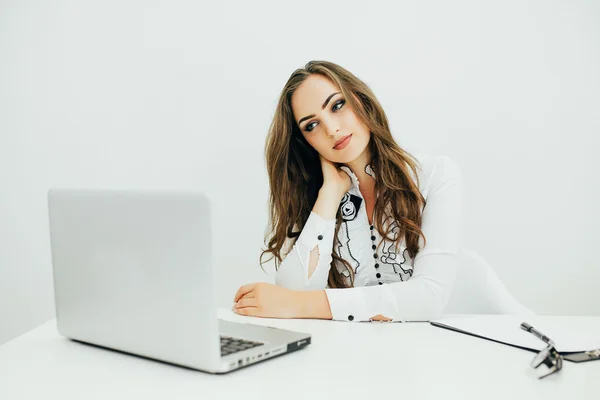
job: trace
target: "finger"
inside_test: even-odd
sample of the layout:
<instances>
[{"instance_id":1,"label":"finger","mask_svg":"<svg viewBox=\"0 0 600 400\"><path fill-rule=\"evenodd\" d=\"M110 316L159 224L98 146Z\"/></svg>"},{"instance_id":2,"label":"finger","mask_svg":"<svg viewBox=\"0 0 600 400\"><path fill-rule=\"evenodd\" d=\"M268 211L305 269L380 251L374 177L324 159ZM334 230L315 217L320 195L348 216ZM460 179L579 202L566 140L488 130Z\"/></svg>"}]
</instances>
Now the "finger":
<instances>
[{"instance_id":1,"label":"finger","mask_svg":"<svg viewBox=\"0 0 600 400\"><path fill-rule=\"evenodd\" d=\"M234 297L234 302L236 302L243 296L248 293L252 291L256 285L257 284L253 283L251 284L247 284L240 287L236 293Z\"/></svg>"},{"instance_id":2,"label":"finger","mask_svg":"<svg viewBox=\"0 0 600 400\"><path fill-rule=\"evenodd\" d=\"M235 308L232 310L236 313L240 315L249 316L259 316L259 313L258 308L254 307L247 307L243 308Z\"/></svg>"},{"instance_id":3,"label":"finger","mask_svg":"<svg viewBox=\"0 0 600 400\"><path fill-rule=\"evenodd\" d=\"M384 316L380 314L379 314L370 318L371 321L383 321L388 322L386 321L390 321L393 319Z\"/></svg>"},{"instance_id":4,"label":"finger","mask_svg":"<svg viewBox=\"0 0 600 400\"><path fill-rule=\"evenodd\" d=\"M333 166L335 165L330 161L324 157L320 154L319 155L322 167L326 167Z\"/></svg>"},{"instance_id":5,"label":"finger","mask_svg":"<svg viewBox=\"0 0 600 400\"><path fill-rule=\"evenodd\" d=\"M242 299L249 298L255 298L256 296L256 290L251 291L243 295L237 300L238 302Z\"/></svg>"},{"instance_id":6,"label":"finger","mask_svg":"<svg viewBox=\"0 0 600 400\"><path fill-rule=\"evenodd\" d=\"M256 298L251 298L243 297L235 304L235 308L253 307L257 307L257 303Z\"/></svg>"},{"instance_id":7,"label":"finger","mask_svg":"<svg viewBox=\"0 0 600 400\"><path fill-rule=\"evenodd\" d=\"M329 176L333 176L330 174L333 174L337 169L337 168L334 163L328 160L321 156L321 167L324 177Z\"/></svg>"}]
</instances>

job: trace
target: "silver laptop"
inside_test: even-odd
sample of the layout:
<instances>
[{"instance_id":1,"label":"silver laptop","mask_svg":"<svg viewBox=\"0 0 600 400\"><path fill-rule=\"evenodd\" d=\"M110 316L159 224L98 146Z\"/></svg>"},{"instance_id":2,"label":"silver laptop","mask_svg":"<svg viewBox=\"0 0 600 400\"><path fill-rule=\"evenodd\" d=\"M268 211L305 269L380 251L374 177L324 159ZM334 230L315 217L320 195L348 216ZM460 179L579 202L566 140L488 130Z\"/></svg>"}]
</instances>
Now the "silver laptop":
<instances>
[{"instance_id":1,"label":"silver laptop","mask_svg":"<svg viewBox=\"0 0 600 400\"><path fill-rule=\"evenodd\" d=\"M248 324L218 320L214 289L211 217L211 207L207 196L199 192L182 191L64 189L50 189L48 193L49 216L57 325L59 332L68 338L212 373L224 373L303 348L312 342L310 334Z\"/></svg>"}]
</instances>

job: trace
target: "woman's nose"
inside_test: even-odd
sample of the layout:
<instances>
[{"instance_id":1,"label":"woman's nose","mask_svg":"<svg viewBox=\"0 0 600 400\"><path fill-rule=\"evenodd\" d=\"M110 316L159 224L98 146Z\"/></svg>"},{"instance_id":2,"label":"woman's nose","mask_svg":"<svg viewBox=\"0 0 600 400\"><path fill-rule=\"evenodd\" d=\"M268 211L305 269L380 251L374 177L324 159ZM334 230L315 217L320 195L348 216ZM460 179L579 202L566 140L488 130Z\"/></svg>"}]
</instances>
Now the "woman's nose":
<instances>
[{"instance_id":1,"label":"woman's nose","mask_svg":"<svg viewBox=\"0 0 600 400\"><path fill-rule=\"evenodd\" d=\"M339 124L336 120L330 118L328 121L325 121L325 125L326 131L329 136L333 136L337 134L340 131Z\"/></svg>"}]
</instances>

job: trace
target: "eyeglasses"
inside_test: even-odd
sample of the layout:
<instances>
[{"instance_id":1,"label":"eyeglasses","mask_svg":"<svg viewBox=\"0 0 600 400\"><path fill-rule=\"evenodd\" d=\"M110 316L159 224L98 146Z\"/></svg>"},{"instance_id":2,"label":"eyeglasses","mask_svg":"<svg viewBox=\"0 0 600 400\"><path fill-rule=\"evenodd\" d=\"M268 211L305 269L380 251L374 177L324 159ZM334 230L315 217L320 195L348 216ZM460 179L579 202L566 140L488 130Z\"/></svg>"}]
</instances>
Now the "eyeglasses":
<instances>
[{"instance_id":1,"label":"eyeglasses","mask_svg":"<svg viewBox=\"0 0 600 400\"><path fill-rule=\"evenodd\" d=\"M555 345L553 341L527 323L523 322L521 328L531 333L549 345L540 351L532 360L531 365L534 368L538 368L541 364L545 364L550 369L546 374L539 376L539 379L546 377L558 371L562 368L563 358L561 354L555 349Z\"/></svg>"}]
</instances>

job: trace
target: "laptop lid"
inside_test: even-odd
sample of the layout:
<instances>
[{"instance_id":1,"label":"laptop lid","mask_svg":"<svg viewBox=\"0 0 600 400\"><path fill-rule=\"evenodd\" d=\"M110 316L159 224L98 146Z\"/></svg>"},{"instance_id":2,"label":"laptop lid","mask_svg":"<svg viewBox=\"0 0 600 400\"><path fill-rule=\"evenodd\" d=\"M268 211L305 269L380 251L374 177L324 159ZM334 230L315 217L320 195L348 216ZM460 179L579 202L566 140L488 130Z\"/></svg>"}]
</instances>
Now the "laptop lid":
<instances>
[{"instance_id":1,"label":"laptop lid","mask_svg":"<svg viewBox=\"0 0 600 400\"><path fill-rule=\"evenodd\" d=\"M48 193L50 231L57 323L59 332L67 337L123 351L199 369L213 369L219 364L220 348L213 284L210 206L208 198L203 193L186 191L118 190L79 189L51 189Z\"/></svg>"}]
</instances>

